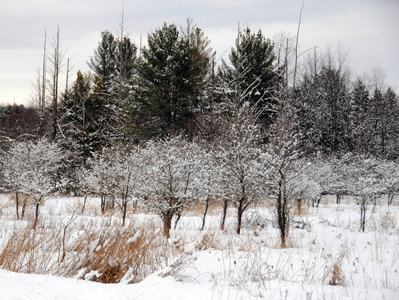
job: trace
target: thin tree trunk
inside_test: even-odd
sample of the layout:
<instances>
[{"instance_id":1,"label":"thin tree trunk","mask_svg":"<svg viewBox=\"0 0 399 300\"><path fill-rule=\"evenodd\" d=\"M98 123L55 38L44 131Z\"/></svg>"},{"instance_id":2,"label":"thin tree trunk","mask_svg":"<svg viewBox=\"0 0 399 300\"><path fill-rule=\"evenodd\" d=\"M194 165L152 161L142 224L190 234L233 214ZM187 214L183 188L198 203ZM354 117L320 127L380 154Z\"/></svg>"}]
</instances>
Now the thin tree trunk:
<instances>
[{"instance_id":1,"label":"thin tree trunk","mask_svg":"<svg viewBox=\"0 0 399 300\"><path fill-rule=\"evenodd\" d=\"M83 214L85 209L87 199L88 195L86 194L84 198L84 201L81 213Z\"/></svg>"},{"instance_id":2,"label":"thin tree trunk","mask_svg":"<svg viewBox=\"0 0 399 300\"><path fill-rule=\"evenodd\" d=\"M19 219L19 195L17 191L15 194L16 213L16 217L18 221Z\"/></svg>"},{"instance_id":3,"label":"thin tree trunk","mask_svg":"<svg viewBox=\"0 0 399 300\"><path fill-rule=\"evenodd\" d=\"M336 196L336 204L341 204L341 201L343 196L342 195L338 193Z\"/></svg>"},{"instance_id":4,"label":"thin tree trunk","mask_svg":"<svg viewBox=\"0 0 399 300\"><path fill-rule=\"evenodd\" d=\"M388 193L388 206L390 206L391 205L393 201L394 193Z\"/></svg>"},{"instance_id":5,"label":"thin tree trunk","mask_svg":"<svg viewBox=\"0 0 399 300\"><path fill-rule=\"evenodd\" d=\"M244 207L243 207L245 199L244 196L241 200L240 198L239 204L237 210L237 224L236 233L239 235L241 231L242 221L242 216L244 211Z\"/></svg>"},{"instance_id":6,"label":"thin tree trunk","mask_svg":"<svg viewBox=\"0 0 399 300\"><path fill-rule=\"evenodd\" d=\"M35 209L35 218L33 226L34 231L35 230L38 222L39 213L40 203L41 205L41 200L40 198L37 202L36 200Z\"/></svg>"},{"instance_id":7,"label":"thin tree trunk","mask_svg":"<svg viewBox=\"0 0 399 300\"><path fill-rule=\"evenodd\" d=\"M22 208L21 215L21 219L24 219L25 215L26 206L27 202L27 197L25 194Z\"/></svg>"},{"instance_id":8,"label":"thin tree trunk","mask_svg":"<svg viewBox=\"0 0 399 300\"><path fill-rule=\"evenodd\" d=\"M105 204L105 196L103 195L101 195L101 213L104 214L106 205Z\"/></svg>"},{"instance_id":9,"label":"thin tree trunk","mask_svg":"<svg viewBox=\"0 0 399 300\"><path fill-rule=\"evenodd\" d=\"M281 247L284 248L286 247L286 243L287 231L286 232L287 227L288 215L287 206L287 202L283 195L282 190L281 192L282 187L280 184L279 191L279 192L277 200L277 204L278 224L280 232L281 243Z\"/></svg>"},{"instance_id":10,"label":"thin tree trunk","mask_svg":"<svg viewBox=\"0 0 399 300\"><path fill-rule=\"evenodd\" d=\"M46 43L46 27L45 29L45 34L43 50L43 58L42 75L42 79L40 91L41 91L41 95L39 95L40 118L39 129L39 133L41 137L44 135L44 131L45 113L46 92L46 78L47 68ZM40 83L40 78L39 81Z\"/></svg>"},{"instance_id":11,"label":"thin tree trunk","mask_svg":"<svg viewBox=\"0 0 399 300\"><path fill-rule=\"evenodd\" d=\"M182 213L180 210L177 214L177 218L174 225L174 229L176 230L178 223L180 220Z\"/></svg>"},{"instance_id":12,"label":"thin tree trunk","mask_svg":"<svg viewBox=\"0 0 399 300\"><path fill-rule=\"evenodd\" d=\"M58 125L58 86L61 61L61 55L59 45L60 47L59 40L59 27L57 27L57 34L55 44L53 62L53 69L52 96L53 105L52 128L52 137L54 141L56 138L57 131Z\"/></svg>"},{"instance_id":13,"label":"thin tree trunk","mask_svg":"<svg viewBox=\"0 0 399 300\"><path fill-rule=\"evenodd\" d=\"M125 222L127 210L127 201L128 200L124 199L122 201L122 227L126 226L125 225Z\"/></svg>"},{"instance_id":14,"label":"thin tree trunk","mask_svg":"<svg viewBox=\"0 0 399 300\"><path fill-rule=\"evenodd\" d=\"M202 225L200 231L204 231L203 230L205 226L206 217L210 204L210 198L207 198L205 205L205 209L202 219Z\"/></svg>"},{"instance_id":15,"label":"thin tree trunk","mask_svg":"<svg viewBox=\"0 0 399 300\"><path fill-rule=\"evenodd\" d=\"M228 200L223 200L223 204L222 217L220 228L222 230L224 230L226 217L227 213L228 204Z\"/></svg>"},{"instance_id":16,"label":"thin tree trunk","mask_svg":"<svg viewBox=\"0 0 399 300\"><path fill-rule=\"evenodd\" d=\"M361 231L365 232L366 215L366 209L367 209L366 205L366 201L363 199L361 200L361 204L360 221L360 225Z\"/></svg>"}]
</instances>

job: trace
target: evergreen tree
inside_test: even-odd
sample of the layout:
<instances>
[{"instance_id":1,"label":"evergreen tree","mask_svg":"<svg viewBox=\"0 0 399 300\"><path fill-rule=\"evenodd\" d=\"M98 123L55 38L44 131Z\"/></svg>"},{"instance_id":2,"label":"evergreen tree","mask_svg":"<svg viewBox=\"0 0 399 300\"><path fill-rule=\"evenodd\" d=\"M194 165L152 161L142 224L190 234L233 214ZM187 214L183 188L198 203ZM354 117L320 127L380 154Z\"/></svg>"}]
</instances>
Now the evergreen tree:
<instances>
[{"instance_id":1,"label":"evergreen tree","mask_svg":"<svg viewBox=\"0 0 399 300\"><path fill-rule=\"evenodd\" d=\"M373 154L378 157L396 159L398 151L397 141L398 133L397 117L399 112L398 107L398 99L393 91L390 87L384 92L383 90L376 88L371 99L370 107L372 112L370 128L372 132L372 136Z\"/></svg>"},{"instance_id":2,"label":"evergreen tree","mask_svg":"<svg viewBox=\"0 0 399 300\"><path fill-rule=\"evenodd\" d=\"M64 96L64 98L61 104L62 120L61 118L63 133L65 138L63 145L70 150L73 157L74 164L78 165L82 164L85 165L88 157L101 146L101 137L98 136L102 125L98 123L98 111L95 105L96 100L93 96L92 89L92 80L90 74L84 74L80 71L78 71L76 80L71 88Z\"/></svg>"},{"instance_id":3,"label":"evergreen tree","mask_svg":"<svg viewBox=\"0 0 399 300\"><path fill-rule=\"evenodd\" d=\"M350 99L350 120L351 146L349 150L354 151L358 153L367 153L370 151L371 141L372 136L370 131L371 119L370 109L371 101L369 95L369 91L366 85L362 80L358 79L354 84L353 90Z\"/></svg>"},{"instance_id":4,"label":"evergreen tree","mask_svg":"<svg viewBox=\"0 0 399 300\"><path fill-rule=\"evenodd\" d=\"M137 100L139 119L137 124L143 138L160 135L164 135L171 132L183 130L187 130L193 117L193 110L191 106L192 95L195 93L196 83L193 79L198 75L198 70L193 59L194 51L189 45L189 41L180 37L179 32L175 25L168 25L165 23L162 28L158 29L153 33L148 35L148 48L144 48L142 52L143 57L139 67L140 82L139 91Z\"/></svg>"},{"instance_id":5,"label":"evergreen tree","mask_svg":"<svg viewBox=\"0 0 399 300\"><path fill-rule=\"evenodd\" d=\"M95 73L95 84L93 96L98 120L102 124L100 130L102 137L103 146L107 146L116 141L120 141L126 139L126 129L132 108L132 96L135 71L136 57L137 48L132 42L129 37L122 35L120 39L115 39L112 33L108 31L103 31L101 35L102 38L97 49L95 50L95 54L88 63L90 67Z\"/></svg>"},{"instance_id":6,"label":"evergreen tree","mask_svg":"<svg viewBox=\"0 0 399 300\"><path fill-rule=\"evenodd\" d=\"M346 152L351 147L350 114L349 80L346 72L336 67L329 61L316 74L306 75L298 90L295 92L296 96L295 105L298 110L299 124L302 132L307 141L305 142L308 152L316 151L320 151L327 154Z\"/></svg>"},{"instance_id":7,"label":"evergreen tree","mask_svg":"<svg viewBox=\"0 0 399 300\"><path fill-rule=\"evenodd\" d=\"M220 70L220 76L227 87L231 90L235 90L234 85L238 84L240 90L244 93L248 93L248 100L252 107L256 105L258 109L263 109L269 106L272 101L272 95L278 80L277 71L274 65L275 60L274 47L271 41L265 38L260 29L255 35L248 27L242 32L240 32L236 41L236 47L231 49L229 57L230 65L223 61ZM261 120L267 125L272 124L272 116L270 112L262 111Z\"/></svg>"},{"instance_id":8,"label":"evergreen tree","mask_svg":"<svg viewBox=\"0 0 399 300\"><path fill-rule=\"evenodd\" d=\"M137 77L136 71L137 47L127 36L122 36L121 39L117 39L117 62L116 77L113 83L111 95L111 100L110 104L114 113L113 116L113 126L118 133L117 138L119 140L126 140L128 136L134 133L131 130L132 125L130 124L135 117L134 113L135 109L134 96L134 90L136 89Z\"/></svg>"},{"instance_id":9,"label":"evergreen tree","mask_svg":"<svg viewBox=\"0 0 399 300\"><path fill-rule=\"evenodd\" d=\"M95 52L93 57L91 57L88 63L89 66L97 76L101 78L103 82L103 93L109 93L114 79L115 79L117 70L117 44L114 37L112 33L106 30L101 33L101 40Z\"/></svg>"},{"instance_id":10,"label":"evergreen tree","mask_svg":"<svg viewBox=\"0 0 399 300\"><path fill-rule=\"evenodd\" d=\"M194 89L191 95L190 104L193 116L191 120L189 131L192 139L194 132L204 132L203 124L204 125L203 115L207 113L211 108L213 103L212 86L212 73L214 66L215 53L210 46L210 40L205 35L203 31L195 25L192 24L192 20L188 17L186 28L182 28L183 39L187 41L189 46L192 51L192 58L194 66L193 73L190 80L193 82Z\"/></svg>"}]
</instances>

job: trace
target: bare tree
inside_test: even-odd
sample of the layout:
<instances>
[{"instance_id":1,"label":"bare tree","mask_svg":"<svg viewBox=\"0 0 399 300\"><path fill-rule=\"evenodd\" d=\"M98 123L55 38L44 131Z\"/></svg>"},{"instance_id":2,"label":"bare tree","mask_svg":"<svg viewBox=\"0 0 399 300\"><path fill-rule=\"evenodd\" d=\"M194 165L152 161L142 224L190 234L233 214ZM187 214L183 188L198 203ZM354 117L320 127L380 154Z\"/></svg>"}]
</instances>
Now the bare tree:
<instances>
[{"instance_id":1,"label":"bare tree","mask_svg":"<svg viewBox=\"0 0 399 300\"><path fill-rule=\"evenodd\" d=\"M52 66L52 70L50 70L50 74L51 78L50 82L49 82L51 90L52 114L51 137L55 141L58 129L58 105L59 83L59 79L62 62L64 54L60 48L60 30L58 25L57 30L56 37L54 41L54 52L50 55L49 59Z\"/></svg>"}]
</instances>

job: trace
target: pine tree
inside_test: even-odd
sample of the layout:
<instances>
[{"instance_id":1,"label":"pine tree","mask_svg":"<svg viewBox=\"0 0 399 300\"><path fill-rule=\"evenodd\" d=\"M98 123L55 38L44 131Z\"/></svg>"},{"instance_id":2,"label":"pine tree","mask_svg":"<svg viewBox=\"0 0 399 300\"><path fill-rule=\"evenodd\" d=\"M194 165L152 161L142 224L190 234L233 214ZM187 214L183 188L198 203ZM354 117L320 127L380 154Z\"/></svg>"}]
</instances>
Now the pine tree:
<instances>
[{"instance_id":1,"label":"pine tree","mask_svg":"<svg viewBox=\"0 0 399 300\"><path fill-rule=\"evenodd\" d=\"M187 130L193 117L193 110L191 106L191 102L192 96L195 91L196 83L194 79L198 72L193 59L194 51L189 45L189 41L180 37L179 32L175 25L168 25L165 23L162 28L157 29L156 31L148 36L148 48L144 48L142 52L143 57L139 67L140 83L139 92L137 100L139 119L137 124L143 138L147 138L153 136L164 135L176 131Z\"/></svg>"},{"instance_id":2,"label":"pine tree","mask_svg":"<svg viewBox=\"0 0 399 300\"><path fill-rule=\"evenodd\" d=\"M212 90L212 73L214 66L215 53L210 46L210 41L201 29L192 23L192 19L188 18L186 28L181 28L183 39L187 41L190 48L193 51L192 58L194 66L191 78L194 88L190 101L191 110L193 117L190 122L190 126L189 131L191 139L195 133L204 131L203 124L204 126L203 115L211 109L213 99Z\"/></svg>"},{"instance_id":3,"label":"pine tree","mask_svg":"<svg viewBox=\"0 0 399 300\"><path fill-rule=\"evenodd\" d=\"M370 131L371 119L370 109L371 107L371 100L369 96L369 91L364 82L359 78L354 84L353 90L351 94L350 101L350 120L351 146L349 150L351 150L357 153L368 153L370 150L372 136Z\"/></svg>"},{"instance_id":4,"label":"pine tree","mask_svg":"<svg viewBox=\"0 0 399 300\"><path fill-rule=\"evenodd\" d=\"M94 72L94 77L93 108L97 117L98 124L102 124L98 131L102 146L108 146L125 138L126 129L126 125L130 108L132 85L136 56L136 47L127 36L122 36L120 40L114 38L113 34L108 31L104 31L100 34L102 38L97 49L95 50L95 54L88 63L90 67Z\"/></svg>"},{"instance_id":5,"label":"pine tree","mask_svg":"<svg viewBox=\"0 0 399 300\"><path fill-rule=\"evenodd\" d=\"M239 89L243 92L249 91L248 101L251 105L264 110L259 118L267 125L270 125L273 121L272 113L263 109L269 108L272 101L272 95L278 80L277 71L274 65L275 60L274 47L271 41L265 38L260 30L255 34L247 27L244 31L240 31L236 41L236 47L231 49L229 57L230 65L223 61L220 70L220 75L225 84L230 88L239 82Z\"/></svg>"},{"instance_id":6,"label":"pine tree","mask_svg":"<svg viewBox=\"0 0 399 300\"><path fill-rule=\"evenodd\" d=\"M114 37L112 33L106 30L101 33L101 40L98 46L95 50L94 56L90 58L88 64L95 74L102 79L103 83L102 87L103 87L102 93L106 94L110 92L113 81L116 77L117 65L117 44Z\"/></svg>"},{"instance_id":7,"label":"pine tree","mask_svg":"<svg viewBox=\"0 0 399 300\"><path fill-rule=\"evenodd\" d=\"M137 55L137 46L126 36L124 36L122 31L121 39L117 39L117 62L116 77L113 83L110 99L110 103L113 113L113 126L116 133L120 133L115 136L119 140L125 140L131 135L135 133L130 131L132 126L131 124L135 117L134 91L137 89L137 70L136 65Z\"/></svg>"},{"instance_id":8,"label":"pine tree","mask_svg":"<svg viewBox=\"0 0 399 300\"><path fill-rule=\"evenodd\" d=\"M99 131L100 125L96 119L97 115L94 104L96 104L92 95L92 80L90 74L84 74L80 71L78 71L76 80L71 88L64 96L61 106L62 118L61 118L63 134L65 138L63 142L63 146L70 150L73 156L74 165L86 165L86 160L91 156L94 151L98 150L99 146L100 137L97 136Z\"/></svg>"}]
</instances>

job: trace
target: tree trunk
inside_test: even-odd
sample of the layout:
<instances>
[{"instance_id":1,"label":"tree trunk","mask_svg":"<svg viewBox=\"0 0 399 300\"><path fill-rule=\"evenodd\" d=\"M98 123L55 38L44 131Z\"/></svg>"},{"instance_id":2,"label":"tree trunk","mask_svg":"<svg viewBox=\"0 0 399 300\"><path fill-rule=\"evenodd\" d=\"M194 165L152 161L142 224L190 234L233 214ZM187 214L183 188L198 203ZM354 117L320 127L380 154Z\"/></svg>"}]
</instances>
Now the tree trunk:
<instances>
[{"instance_id":1,"label":"tree trunk","mask_svg":"<svg viewBox=\"0 0 399 300\"><path fill-rule=\"evenodd\" d=\"M393 201L394 193L388 193L388 206L390 206L391 205Z\"/></svg>"},{"instance_id":2,"label":"tree trunk","mask_svg":"<svg viewBox=\"0 0 399 300\"><path fill-rule=\"evenodd\" d=\"M365 231L366 216L366 212L367 206L366 208L366 203L365 199L362 199L361 202L360 207L361 205L360 220L360 225L361 231Z\"/></svg>"},{"instance_id":3,"label":"tree trunk","mask_svg":"<svg viewBox=\"0 0 399 300\"><path fill-rule=\"evenodd\" d=\"M242 216L244 211L244 207L243 207L245 199L244 197L240 199L239 204L237 210L237 225L236 232L239 236L241 230L242 222Z\"/></svg>"},{"instance_id":4,"label":"tree trunk","mask_svg":"<svg viewBox=\"0 0 399 300\"><path fill-rule=\"evenodd\" d=\"M205 226L205 223L206 217L210 204L210 200L208 197L205 204L205 209L202 219L202 225L200 231L204 231L203 230Z\"/></svg>"},{"instance_id":5,"label":"tree trunk","mask_svg":"<svg viewBox=\"0 0 399 300\"><path fill-rule=\"evenodd\" d=\"M168 240L170 237L170 233L172 222L173 214L171 213L169 213L162 216L163 224L163 231L164 235Z\"/></svg>"},{"instance_id":6,"label":"tree trunk","mask_svg":"<svg viewBox=\"0 0 399 300\"><path fill-rule=\"evenodd\" d=\"M35 230L38 222L39 212L39 208L41 203L41 199L40 198L37 202L36 200L35 209L35 218L33 226L34 231Z\"/></svg>"},{"instance_id":7,"label":"tree trunk","mask_svg":"<svg viewBox=\"0 0 399 300\"><path fill-rule=\"evenodd\" d=\"M83 214L85 209L87 199L88 195L86 194L85 196L83 205L81 213Z\"/></svg>"},{"instance_id":8,"label":"tree trunk","mask_svg":"<svg viewBox=\"0 0 399 300\"><path fill-rule=\"evenodd\" d=\"M296 199L296 200L298 215L301 216L302 212L302 199L298 198L300 199Z\"/></svg>"},{"instance_id":9,"label":"tree trunk","mask_svg":"<svg viewBox=\"0 0 399 300\"><path fill-rule=\"evenodd\" d=\"M341 203L342 195L341 194L337 194L336 197L336 204L340 204Z\"/></svg>"},{"instance_id":10,"label":"tree trunk","mask_svg":"<svg viewBox=\"0 0 399 300\"><path fill-rule=\"evenodd\" d=\"M223 200L223 204L222 217L220 228L222 230L224 230L226 215L227 215L228 201L229 200Z\"/></svg>"},{"instance_id":11,"label":"tree trunk","mask_svg":"<svg viewBox=\"0 0 399 300\"><path fill-rule=\"evenodd\" d=\"M19 219L19 195L17 191L15 194L16 213L16 217L18 221Z\"/></svg>"},{"instance_id":12,"label":"tree trunk","mask_svg":"<svg viewBox=\"0 0 399 300\"><path fill-rule=\"evenodd\" d=\"M174 229L176 230L178 222L179 222L181 217L182 213L180 210L177 214L177 218L174 225Z\"/></svg>"},{"instance_id":13,"label":"tree trunk","mask_svg":"<svg viewBox=\"0 0 399 300\"><path fill-rule=\"evenodd\" d=\"M282 188L281 184L279 188L279 193L277 199L277 206L278 224L280 233L281 243L281 247L284 248L286 247L286 243L287 231L286 232L287 226L288 213L287 210L287 202L284 198L281 190Z\"/></svg>"},{"instance_id":14,"label":"tree trunk","mask_svg":"<svg viewBox=\"0 0 399 300\"><path fill-rule=\"evenodd\" d=\"M21 215L21 219L24 219L25 215L26 205L27 201L27 197L25 194L22 208Z\"/></svg>"},{"instance_id":15,"label":"tree trunk","mask_svg":"<svg viewBox=\"0 0 399 300\"><path fill-rule=\"evenodd\" d=\"M320 196L317 201L316 206L316 208L318 208L321 201L321 196Z\"/></svg>"},{"instance_id":16,"label":"tree trunk","mask_svg":"<svg viewBox=\"0 0 399 300\"><path fill-rule=\"evenodd\" d=\"M126 226L125 225L125 222L127 210L127 201L125 198L122 202L122 227Z\"/></svg>"},{"instance_id":17,"label":"tree trunk","mask_svg":"<svg viewBox=\"0 0 399 300\"><path fill-rule=\"evenodd\" d=\"M106 199L105 201L105 196L103 195L101 195L101 213L104 214L105 210L105 205L106 207L105 203Z\"/></svg>"}]
</instances>

